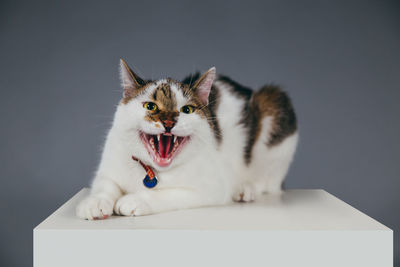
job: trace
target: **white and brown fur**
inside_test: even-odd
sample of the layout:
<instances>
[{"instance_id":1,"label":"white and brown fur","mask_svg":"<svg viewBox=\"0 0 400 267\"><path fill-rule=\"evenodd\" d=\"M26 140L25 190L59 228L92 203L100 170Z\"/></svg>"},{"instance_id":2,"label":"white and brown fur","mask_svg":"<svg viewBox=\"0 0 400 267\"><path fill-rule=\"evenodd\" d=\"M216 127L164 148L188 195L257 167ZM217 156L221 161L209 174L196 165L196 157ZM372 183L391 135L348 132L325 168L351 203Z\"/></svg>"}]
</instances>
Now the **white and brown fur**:
<instances>
[{"instance_id":1,"label":"white and brown fur","mask_svg":"<svg viewBox=\"0 0 400 267\"><path fill-rule=\"evenodd\" d=\"M121 75L124 91L124 96L117 108L113 124L106 141L100 165L92 185L90 196L81 202L77 208L77 216L86 219L106 218L113 213L130 216L138 216L180 209L226 204L232 201L248 202L255 200L261 193L279 193L296 149L298 138L296 118L290 99L279 87L272 85L266 86L255 92L223 76L215 76L215 67L201 76L197 74L189 77L180 82L170 79L151 81L142 79L137 75L121 60ZM145 129L153 134L161 133L165 130L160 121L162 116L169 116L177 121L175 126L177 134L191 134L191 139L168 167L159 167L154 163L139 139L137 131ZM153 189L145 188L142 183L145 174L143 168L130 158L133 154L154 169L159 179L159 184ZM158 101L163 108L161 114L154 116L147 114L141 105L142 101ZM194 113L186 116L179 114L179 107L190 102L199 106Z\"/></svg>"}]
</instances>

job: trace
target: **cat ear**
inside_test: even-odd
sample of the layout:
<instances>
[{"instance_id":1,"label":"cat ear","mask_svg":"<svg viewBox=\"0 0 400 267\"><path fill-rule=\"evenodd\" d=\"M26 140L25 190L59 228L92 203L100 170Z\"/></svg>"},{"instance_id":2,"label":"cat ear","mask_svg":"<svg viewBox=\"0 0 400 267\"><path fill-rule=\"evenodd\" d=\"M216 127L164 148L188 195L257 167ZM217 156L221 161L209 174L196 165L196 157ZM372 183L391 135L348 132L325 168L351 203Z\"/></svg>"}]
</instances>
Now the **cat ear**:
<instances>
[{"instance_id":1,"label":"cat ear","mask_svg":"<svg viewBox=\"0 0 400 267\"><path fill-rule=\"evenodd\" d=\"M135 91L141 87L145 84L144 80L140 78L137 74L136 75L123 59L120 59L120 73L121 81L124 92L123 91L123 96L124 98L129 97L131 97L135 95Z\"/></svg>"},{"instance_id":2,"label":"cat ear","mask_svg":"<svg viewBox=\"0 0 400 267\"><path fill-rule=\"evenodd\" d=\"M212 67L199 78L195 83L193 87L194 87L197 94L200 98L203 104L206 105L208 104L208 100L211 88L216 75L216 68Z\"/></svg>"}]
</instances>

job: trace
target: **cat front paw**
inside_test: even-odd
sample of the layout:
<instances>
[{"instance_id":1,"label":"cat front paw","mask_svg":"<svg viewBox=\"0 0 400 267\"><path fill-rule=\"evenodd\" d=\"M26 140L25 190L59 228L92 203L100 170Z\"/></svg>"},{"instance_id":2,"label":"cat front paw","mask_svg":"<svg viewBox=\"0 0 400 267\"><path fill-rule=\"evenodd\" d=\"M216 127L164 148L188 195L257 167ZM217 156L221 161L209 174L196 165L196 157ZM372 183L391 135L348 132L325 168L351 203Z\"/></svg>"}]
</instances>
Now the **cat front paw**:
<instances>
[{"instance_id":1,"label":"cat front paw","mask_svg":"<svg viewBox=\"0 0 400 267\"><path fill-rule=\"evenodd\" d=\"M234 201L239 202L251 202L255 200L256 196L255 188L254 188L253 184L249 183L245 182L247 183L244 183L239 186L238 187L232 197Z\"/></svg>"},{"instance_id":2,"label":"cat front paw","mask_svg":"<svg viewBox=\"0 0 400 267\"><path fill-rule=\"evenodd\" d=\"M148 215L152 213L150 207L146 201L142 198L134 194L127 194L129 195L125 195L118 200L114 208L114 212L119 215L130 216L137 216Z\"/></svg>"},{"instance_id":3,"label":"cat front paw","mask_svg":"<svg viewBox=\"0 0 400 267\"><path fill-rule=\"evenodd\" d=\"M80 202L76 209L76 213L79 218L86 219L90 220L105 219L112 215L113 211L113 205L112 201L108 200L109 199L93 196L89 196Z\"/></svg>"}]
</instances>

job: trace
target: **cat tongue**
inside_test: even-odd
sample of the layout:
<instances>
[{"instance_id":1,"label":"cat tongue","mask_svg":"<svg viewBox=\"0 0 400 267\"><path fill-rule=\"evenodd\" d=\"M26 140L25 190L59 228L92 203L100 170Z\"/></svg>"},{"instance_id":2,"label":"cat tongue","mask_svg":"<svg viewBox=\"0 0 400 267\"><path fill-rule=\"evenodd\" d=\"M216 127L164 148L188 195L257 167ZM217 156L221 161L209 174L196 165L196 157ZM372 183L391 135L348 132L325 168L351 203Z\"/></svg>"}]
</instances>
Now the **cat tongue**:
<instances>
[{"instance_id":1,"label":"cat tongue","mask_svg":"<svg viewBox=\"0 0 400 267\"><path fill-rule=\"evenodd\" d=\"M166 158L170 149L172 141L172 136L161 135L163 136L160 139L160 155L162 158Z\"/></svg>"}]
</instances>

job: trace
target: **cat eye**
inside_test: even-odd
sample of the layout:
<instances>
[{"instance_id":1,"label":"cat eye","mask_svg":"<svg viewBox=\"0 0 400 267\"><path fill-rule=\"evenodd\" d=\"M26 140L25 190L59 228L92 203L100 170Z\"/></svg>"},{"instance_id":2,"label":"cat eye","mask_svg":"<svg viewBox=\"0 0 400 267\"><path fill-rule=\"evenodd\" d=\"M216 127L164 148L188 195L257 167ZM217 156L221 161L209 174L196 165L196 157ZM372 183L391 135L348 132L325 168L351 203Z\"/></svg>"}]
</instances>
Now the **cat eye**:
<instances>
[{"instance_id":1,"label":"cat eye","mask_svg":"<svg viewBox=\"0 0 400 267\"><path fill-rule=\"evenodd\" d=\"M187 114L190 114L194 112L194 107L189 105L185 105L187 106L183 106L180 111Z\"/></svg>"},{"instance_id":2,"label":"cat eye","mask_svg":"<svg viewBox=\"0 0 400 267\"><path fill-rule=\"evenodd\" d=\"M158 106L155 103L151 102L145 102L143 105L143 107L147 109L148 110L152 111L156 111L158 110Z\"/></svg>"}]
</instances>

